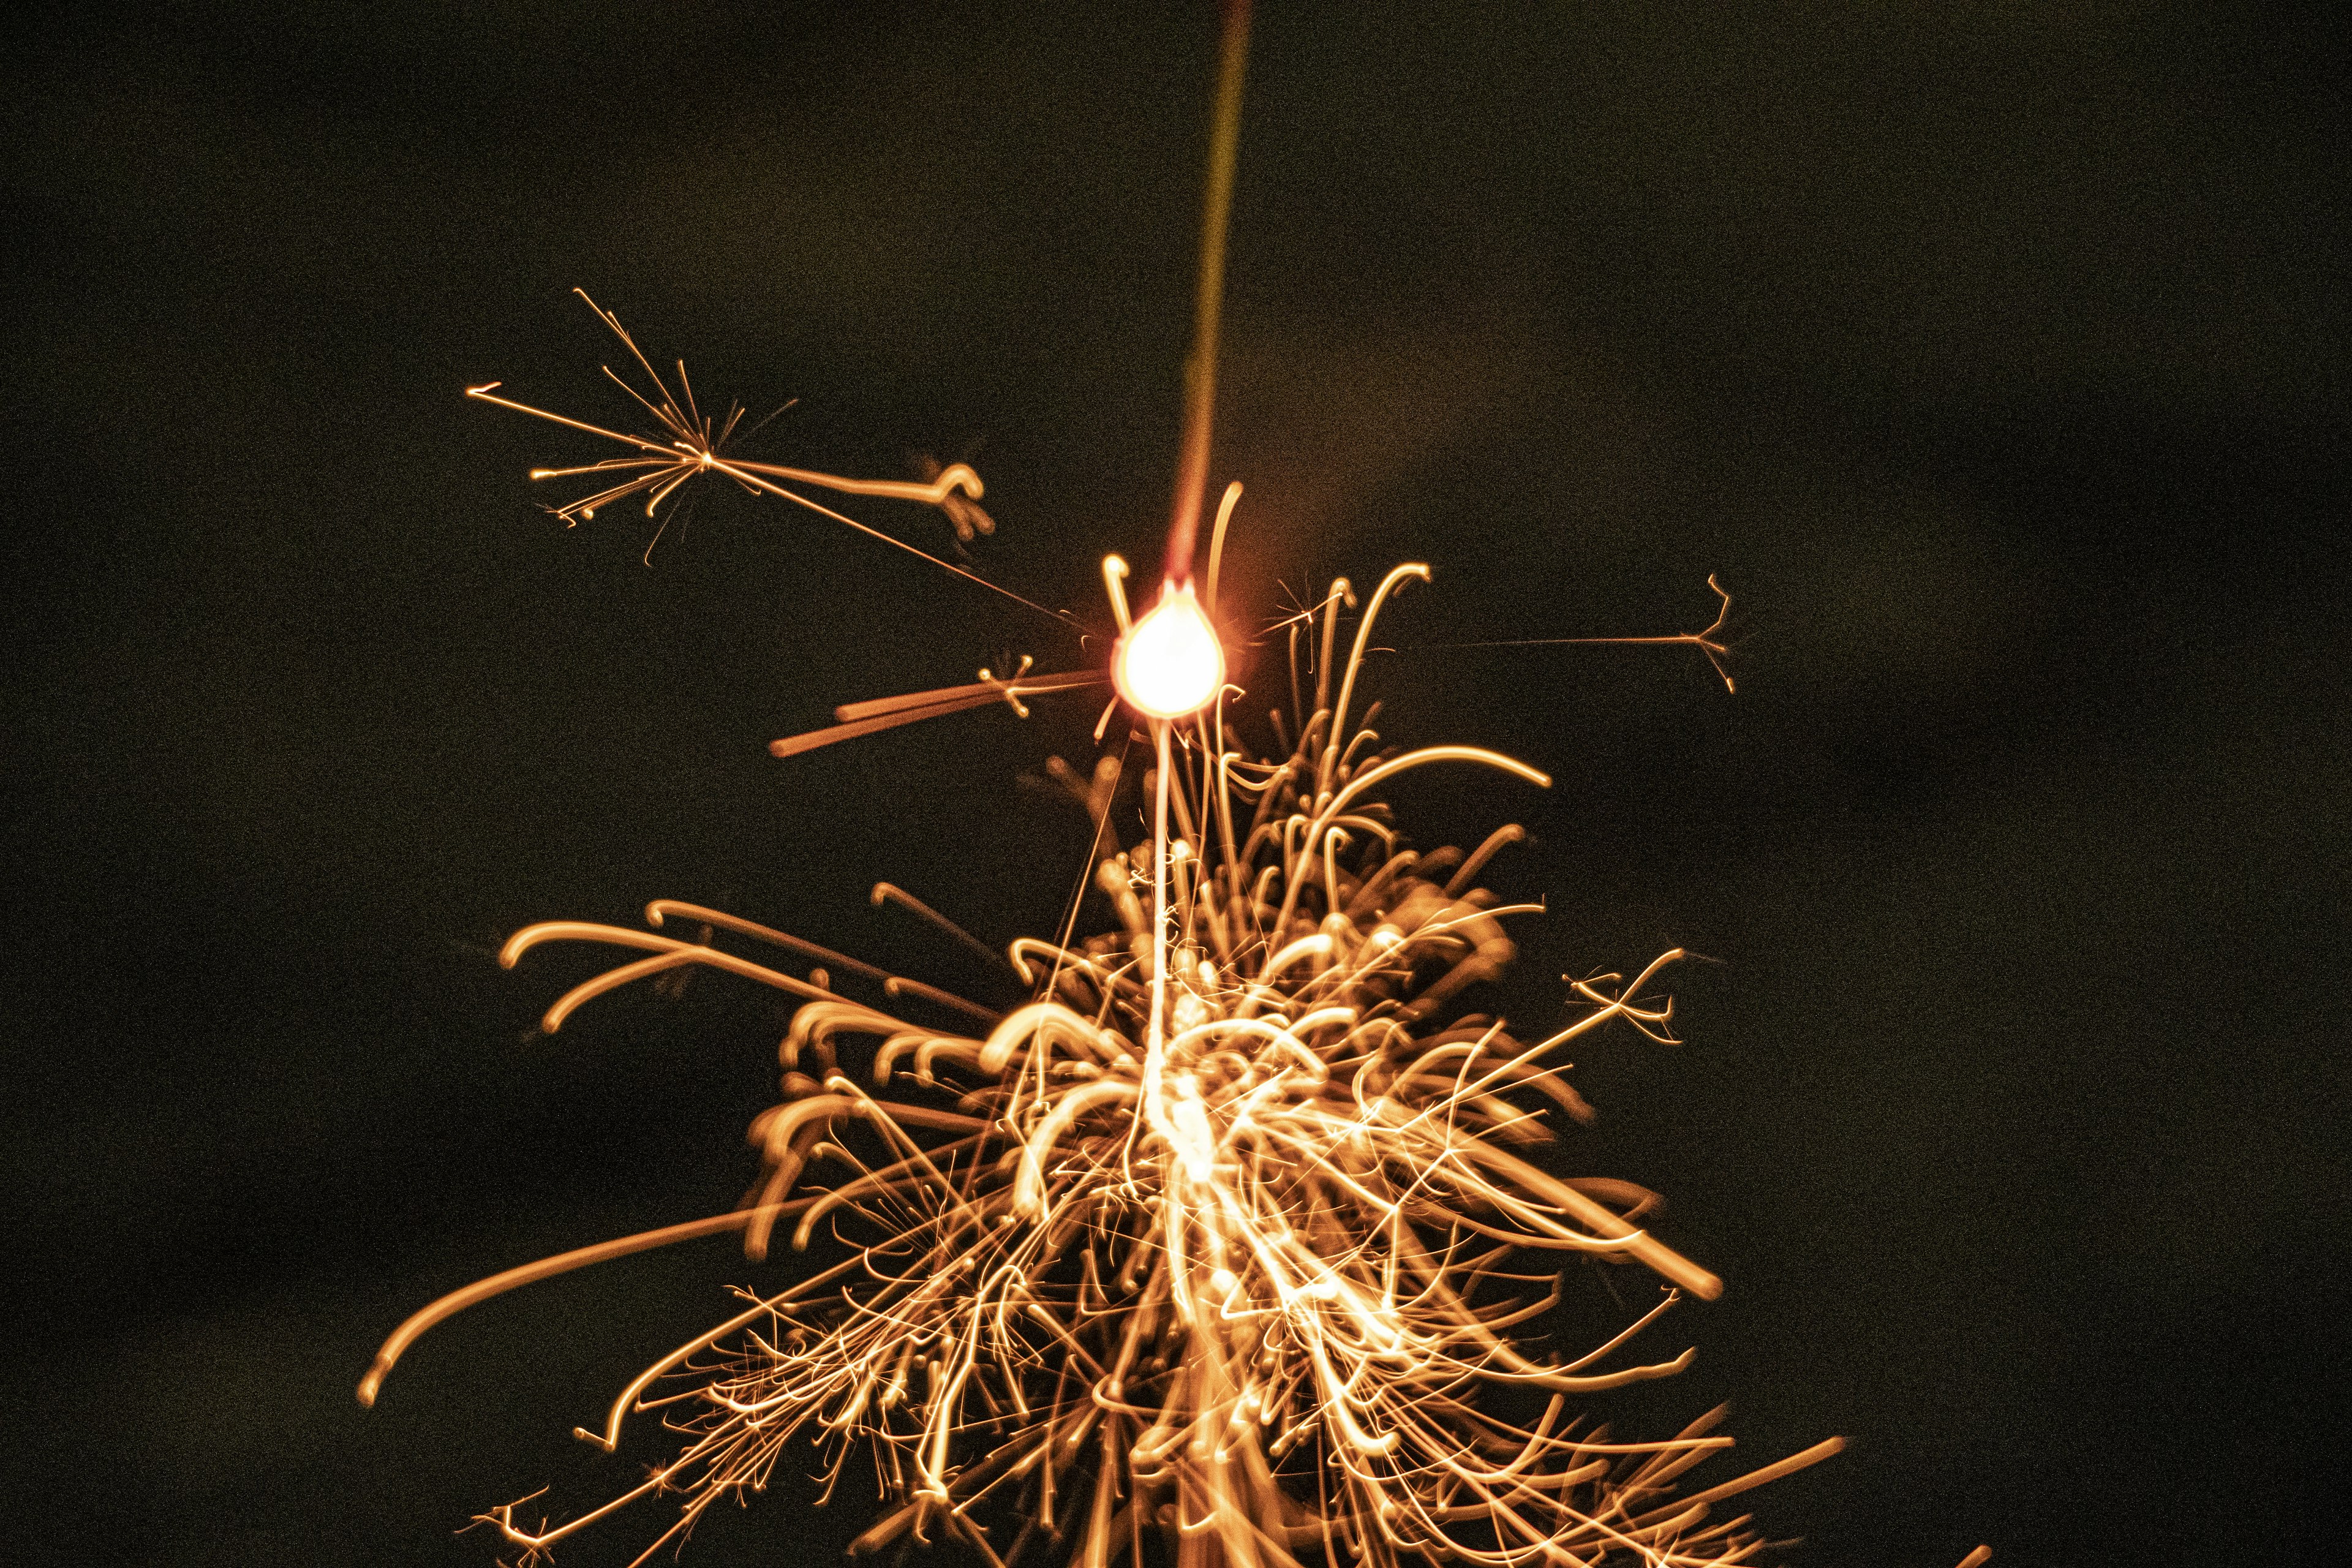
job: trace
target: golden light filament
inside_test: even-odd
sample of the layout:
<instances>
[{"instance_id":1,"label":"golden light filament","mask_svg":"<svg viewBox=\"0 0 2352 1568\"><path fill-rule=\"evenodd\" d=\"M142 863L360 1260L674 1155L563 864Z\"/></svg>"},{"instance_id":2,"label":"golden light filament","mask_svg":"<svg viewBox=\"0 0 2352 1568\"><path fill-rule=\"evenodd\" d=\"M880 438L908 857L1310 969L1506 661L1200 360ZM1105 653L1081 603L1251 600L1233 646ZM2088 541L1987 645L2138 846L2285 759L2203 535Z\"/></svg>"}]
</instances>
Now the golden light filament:
<instances>
[{"instance_id":1,"label":"golden light filament","mask_svg":"<svg viewBox=\"0 0 2352 1568\"><path fill-rule=\"evenodd\" d=\"M1160 602L1121 637L1113 657L1113 680L1121 697L1146 717L1165 721L1185 718L1208 706L1223 684L1226 659L1214 629L1199 605L1191 584L1164 585Z\"/></svg>"}]
</instances>

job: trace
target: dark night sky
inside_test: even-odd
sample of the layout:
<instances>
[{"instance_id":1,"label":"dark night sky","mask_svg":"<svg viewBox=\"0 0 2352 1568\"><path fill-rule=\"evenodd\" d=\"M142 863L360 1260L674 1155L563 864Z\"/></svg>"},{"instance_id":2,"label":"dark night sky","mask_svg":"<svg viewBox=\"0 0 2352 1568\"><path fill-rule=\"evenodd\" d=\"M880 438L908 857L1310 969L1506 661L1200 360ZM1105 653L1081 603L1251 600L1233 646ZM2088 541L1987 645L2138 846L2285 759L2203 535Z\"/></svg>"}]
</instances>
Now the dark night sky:
<instances>
[{"instance_id":1,"label":"dark night sky","mask_svg":"<svg viewBox=\"0 0 2352 1568\"><path fill-rule=\"evenodd\" d=\"M1558 980L1687 944L1678 1049L1610 1037L1579 1065L1604 1121L1569 1158L1666 1191L1668 1237L1727 1276L1728 1295L1662 1331L1702 1352L1660 1419L1725 1399L1757 1460L1843 1432L1848 1455L1757 1499L1806 1568L1946 1568L1981 1539L2008 1564L2321 1562L2324 1457L2344 1434L2348 787L2342 595L2347 458L2343 27L2333 8L1821 3L1667 16L1636 5L1262 7L1240 169L1218 473L1249 484L1227 581L1261 616L1305 584L1421 558L1437 573L1384 621L1389 738L1496 744L1557 774L1548 794L1456 778L1399 796L1425 845L1530 826L1494 884L1554 911L1524 929L1513 1016L1557 1016ZM634 1369L718 1316L723 1286L780 1277L711 1242L506 1297L425 1340L368 1414L350 1392L382 1334L436 1293L539 1254L729 1206L754 1170L740 1129L772 1089L775 1007L723 982L608 1002L551 1041L530 1024L585 955L495 968L505 932L553 915L627 921L655 895L707 900L964 986L961 955L864 903L888 877L999 941L1050 923L1084 856L1084 822L1017 781L1055 751L1086 761L1090 707L978 713L780 764L763 748L847 700L957 682L1013 653L1075 657L1054 626L809 515L716 490L645 567L636 516L564 532L522 474L590 446L459 397L470 382L617 421L584 285L715 399L804 400L759 438L759 457L898 478L915 451L973 458L1000 524L983 569L1092 616L1105 550L1150 558L1171 465L1212 51L1209 7L820 13L531 3L323 8L246 2L52 23L11 42L5 87L11 497L6 867L20 902L7 979L9 1552L52 1563L488 1564L467 1515L550 1481L571 1507L635 1474L568 1437ZM831 1563L864 1509L785 1488L697 1538L689 1564ZM1737 697L1679 649L1450 650L1414 645L1696 628L1714 571L1738 595ZM632 1521L564 1554L618 1564L654 1531ZM857 514L934 542L932 515L875 502Z\"/></svg>"}]
</instances>

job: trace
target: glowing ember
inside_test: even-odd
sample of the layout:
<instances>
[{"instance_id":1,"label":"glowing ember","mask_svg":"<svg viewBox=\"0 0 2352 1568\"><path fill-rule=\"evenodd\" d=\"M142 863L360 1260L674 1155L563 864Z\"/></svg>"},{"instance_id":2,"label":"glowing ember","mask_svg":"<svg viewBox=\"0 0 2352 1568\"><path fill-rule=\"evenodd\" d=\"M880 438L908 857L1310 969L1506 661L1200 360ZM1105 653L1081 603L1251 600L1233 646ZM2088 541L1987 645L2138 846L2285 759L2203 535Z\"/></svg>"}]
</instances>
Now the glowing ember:
<instances>
[{"instance_id":1,"label":"glowing ember","mask_svg":"<svg viewBox=\"0 0 2352 1568\"><path fill-rule=\"evenodd\" d=\"M1140 713L1156 721L1186 718L1207 707L1224 682L1225 662L1221 642L1189 584L1164 586L1160 601L1119 640L1112 665L1115 684L1121 696Z\"/></svg>"}]
</instances>

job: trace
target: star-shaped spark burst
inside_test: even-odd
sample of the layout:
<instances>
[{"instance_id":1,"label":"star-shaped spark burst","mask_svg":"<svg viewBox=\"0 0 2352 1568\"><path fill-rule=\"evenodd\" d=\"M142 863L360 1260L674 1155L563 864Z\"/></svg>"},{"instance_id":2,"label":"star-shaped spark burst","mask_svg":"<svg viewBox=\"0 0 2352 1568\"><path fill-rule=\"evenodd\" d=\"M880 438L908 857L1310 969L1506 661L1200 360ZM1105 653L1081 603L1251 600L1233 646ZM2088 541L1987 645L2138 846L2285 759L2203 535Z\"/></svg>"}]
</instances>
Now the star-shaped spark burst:
<instances>
[{"instance_id":1,"label":"star-shaped spark burst","mask_svg":"<svg viewBox=\"0 0 2352 1568\"><path fill-rule=\"evenodd\" d=\"M733 402L722 419L705 415L698 407L683 360L675 363L675 392L613 313L577 289L573 290L624 345L651 390L642 390L607 364L604 374L655 420L662 435L625 434L499 395L500 381L467 388L466 395L620 444L635 454L577 465L532 468L531 479L613 479L618 481L549 510L573 526L613 504L643 494L648 519L691 480L705 475L723 475L751 493L777 496L1051 616L1055 614L973 573L815 500L789 486L817 487L844 494L912 501L940 509L961 541L993 532L994 523L980 505L984 485L969 464L924 465L933 472L927 482L860 479L731 456L728 449L747 411ZM793 405L789 402L741 434L747 437Z\"/></svg>"}]
</instances>

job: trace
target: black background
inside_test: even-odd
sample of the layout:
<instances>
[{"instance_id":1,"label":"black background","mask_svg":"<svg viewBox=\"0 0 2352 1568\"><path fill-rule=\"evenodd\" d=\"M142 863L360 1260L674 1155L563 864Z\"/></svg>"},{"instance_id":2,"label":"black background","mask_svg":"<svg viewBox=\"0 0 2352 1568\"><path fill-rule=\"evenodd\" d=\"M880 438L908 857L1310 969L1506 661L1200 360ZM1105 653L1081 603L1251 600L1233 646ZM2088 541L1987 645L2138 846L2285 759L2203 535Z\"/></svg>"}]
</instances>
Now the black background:
<instances>
[{"instance_id":1,"label":"black background","mask_svg":"<svg viewBox=\"0 0 2352 1568\"><path fill-rule=\"evenodd\" d=\"M1017 780L1054 752L1087 761L1088 702L962 716L780 764L763 748L846 700L958 682L1013 654L1077 658L1052 624L786 505L716 490L654 552L626 508L566 533L522 474L594 446L457 395L479 380L591 418L625 418L582 284L718 401L800 398L752 455L895 479L918 450L976 462L1001 526L982 569L1098 621L1101 553L1153 559L1171 465L1213 47L1208 7L1013 9L245 4L100 16L18 35L5 68L9 252L7 1244L10 1554L41 1562L487 1563L470 1512L552 1481L559 1510L635 1478L567 1436L633 1369L719 1315L724 1285L782 1277L707 1242L508 1296L429 1335L366 1413L350 1393L381 1335L436 1293L541 1253L729 1206L754 1169L740 1128L772 1089L775 1006L723 981L604 1002L552 1040L530 1023L588 955L492 963L506 931L553 915L628 921L650 896L706 900L958 986L985 987L958 951L863 899L888 877L998 941L1051 926L1083 862L1084 820ZM1384 623L1388 739L1495 744L1556 773L1549 793L1454 773L1399 792L1424 845L1527 822L1493 885L1548 901L1506 1005L1531 1026L1559 1015L1560 973L1633 966L1679 942L1682 1047L1601 1039L1578 1074L1604 1121L1569 1158L1668 1192L1667 1236L1731 1282L1661 1332L1702 1357L1657 1409L1685 1416L1725 1396L1756 1460L1842 1432L1851 1452L1755 1500L1801 1563L1945 1567L1982 1539L2008 1563L2318 1562L2340 1412L2346 1192L2345 137L2334 7L1815 4L1727 8L1265 6L1256 36L1240 172L1217 474L1248 483L1225 581L1258 622L1331 575L1433 563ZM690 1563L831 1563L866 1506L788 1485L697 1537ZM1736 698L1689 651L1431 645L1696 628L1714 571L1737 595ZM574 1563L624 1563L661 1522L646 1513L565 1551ZM853 510L936 548L935 516L877 501Z\"/></svg>"}]
</instances>

